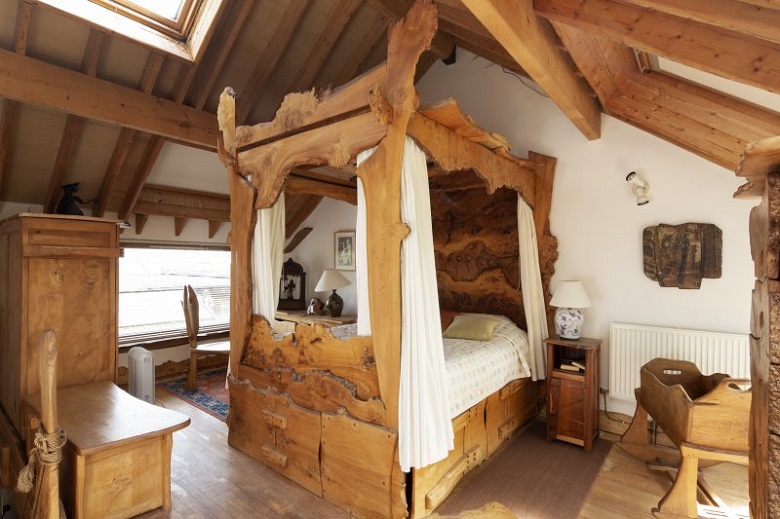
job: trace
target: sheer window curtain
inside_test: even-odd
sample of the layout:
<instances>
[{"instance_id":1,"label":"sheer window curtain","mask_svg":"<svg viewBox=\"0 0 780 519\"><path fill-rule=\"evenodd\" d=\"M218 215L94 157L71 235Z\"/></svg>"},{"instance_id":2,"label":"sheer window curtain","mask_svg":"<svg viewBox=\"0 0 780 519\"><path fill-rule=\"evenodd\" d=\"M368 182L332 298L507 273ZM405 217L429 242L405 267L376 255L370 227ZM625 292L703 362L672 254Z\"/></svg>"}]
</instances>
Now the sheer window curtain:
<instances>
[{"instance_id":1,"label":"sheer window curtain","mask_svg":"<svg viewBox=\"0 0 780 519\"><path fill-rule=\"evenodd\" d=\"M424 154L408 136L405 144L402 173L401 206L402 219L410 228L410 233L402 243L401 255L402 297L402 342L399 399L399 456L402 470L407 472L413 467L422 467L443 459L452 448L454 436L449 411L449 401L445 366L433 245L431 212L426 159Z\"/></svg>"},{"instance_id":2,"label":"sheer window curtain","mask_svg":"<svg viewBox=\"0 0 780 519\"><path fill-rule=\"evenodd\" d=\"M370 336L371 330L368 282L367 241L367 225L365 192L360 178L357 177L357 204L356 227L356 247L355 251L356 257L357 310L357 335ZM358 167L374 153L374 148L358 153L357 160Z\"/></svg>"},{"instance_id":3,"label":"sheer window curtain","mask_svg":"<svg viewBox=\"0 0 780 519\"><path fill-rule=\"evenodd\" d=\"M253 313L261 315L267 319L274 331L285 332L290 323L285 323L275 320L275 314L279 297L282 266L285 230L285 203L284 194L280 194L277 202L273 207L258 210L257 221L254 231L253 242L252 274L253 280Z\"/></svg>"},{"instance_id":4,"label":"sheer window curtain","mask_svg":"<svg viewBox=\"0 0 780 519\"><path fill-rule=\"evenodd\" d=\"M546 374L545 353L543 340L548 337L548 329L538 253L538 245L532 209L522 198L518 193L518 231L521 283L531 357L529 361L532 373L532 380L544 379Z\"/></svg>"}]
</instances>

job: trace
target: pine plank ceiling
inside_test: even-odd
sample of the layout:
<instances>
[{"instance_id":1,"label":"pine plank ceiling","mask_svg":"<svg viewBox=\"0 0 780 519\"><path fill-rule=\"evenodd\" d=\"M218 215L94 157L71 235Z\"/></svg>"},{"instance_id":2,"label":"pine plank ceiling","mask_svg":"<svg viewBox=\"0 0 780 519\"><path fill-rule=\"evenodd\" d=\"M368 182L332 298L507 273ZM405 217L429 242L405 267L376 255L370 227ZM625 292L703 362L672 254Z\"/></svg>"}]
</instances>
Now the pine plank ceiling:
<instances>
[{"instance_id":1,"label":"pine plank ceiling","mask_svg":"<svg viewBox=\"0 0 780 519\"><path fill-rule=\"evenodd\" d=\"M143 227L146 217L155 213L175 218L178 233L189 218L209 219L211 235L230 217L225 193L209 193L150 184L148 177L166 141L213 151L217 140L216 109L220 92L228 85L238 92L241 122L250 123L271 120L286 93L339 86L385 60L387 26L405 14L413 0L225 0L216 14L214 29L195 63L131 40L63 12L40 0L1 0L0 5L0 200L55 208L62 184L80 181L80 193L99 198L91 212L98 216L114 213ZM734 172L747 143L780 134L780 113L660 71L650 65L656 56L780 95L780 0L436 0L440 27L431 49L418 64L418 78L438 60L451 58L459 47L534 80L589 140L600 138L600 113L614 116ZM319 192L351 201L349 173L296 171L296 180L288 186L288 237L319 202Z\"/></svg>"}]
</instances>

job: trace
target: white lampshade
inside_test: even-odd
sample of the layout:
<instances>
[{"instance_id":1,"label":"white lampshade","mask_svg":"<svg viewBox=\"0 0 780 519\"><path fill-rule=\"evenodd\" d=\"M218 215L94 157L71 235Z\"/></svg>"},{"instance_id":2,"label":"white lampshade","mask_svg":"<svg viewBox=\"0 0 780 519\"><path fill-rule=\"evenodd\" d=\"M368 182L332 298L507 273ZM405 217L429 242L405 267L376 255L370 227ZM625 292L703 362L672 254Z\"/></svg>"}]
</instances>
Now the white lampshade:
<instances>
[{"instance_id":1,"label":"white lampshade","mask_svg":"<svg viewBox=\"0 0 780 519\"><path fill-rule=\"evenodd\" d=\"M347 286L351 283L346 277L336 270L332 269L325 269L314 290L316 292L322 292L330 290L333 290Z\"/></svg>"},{"instance_id":2,"label":"white lampshade","mask_svg":"<svg viewBox=\"0 0 780 519\"><path fill-rule=\"evenodd\" d=\"M550 305L555 307L570 308L587 308L591 306L589 299L580 281L562 281L558 286L551 300Z\"/></svg>"}]
</instances>

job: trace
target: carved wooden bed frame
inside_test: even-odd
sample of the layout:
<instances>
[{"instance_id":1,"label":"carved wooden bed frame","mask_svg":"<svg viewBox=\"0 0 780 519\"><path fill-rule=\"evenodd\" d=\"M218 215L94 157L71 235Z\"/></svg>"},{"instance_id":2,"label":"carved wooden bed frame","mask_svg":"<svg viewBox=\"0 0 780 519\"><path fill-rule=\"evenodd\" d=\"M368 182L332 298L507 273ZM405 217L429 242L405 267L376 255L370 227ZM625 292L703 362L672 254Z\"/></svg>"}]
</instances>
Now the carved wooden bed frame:
<instances>
[{"instance_id":1,"label":"carved wooden bed frame","mask_svg":"<svg viewBox=\"0 0 780 519\"><path fill-rule=\"evenodd\" d=\"M455 448L447 459L406 475L400 469L397 451L398 396L401 346L401 244L408 231L400 215L400 173L405 136L413 138L435 164L438 173L472 170L484 183L489 194L503 187L519 192L534 210L545 296L549 302L549 283L557 253L557 241L549 234L549 216L555 160L532 152L528 160L511 156L503 140L478 128L451 102L427 111L419 111L413 81L418 56L429 46L436 28L437 13L432 3L418 0L405 19L389 29L388 61L341 88L319 97L313 92L288 95L271 123L236 127L235 99L229 89L221 96L219 114L221 132L220 157L226 167L230 183L232 272L229 444L264 462L309 490L359 517L421 517L428 514L446 497L460 478L492 453L521 426L538 415L537 384L526 378L514 381L454 419ZM342 168L361 151L376 146L376 152L357 169L366 193L368 265L372 336L338 340L324 327L297 325L294 334L275 341L266 318L252 314L251 244L257 209L272 207L283 191L288 174L293 167L329 165ZM520 293L519 289L490 278L497 291ZM524 319L520 302L510 318Z\"/></svg>"}]
</instances>

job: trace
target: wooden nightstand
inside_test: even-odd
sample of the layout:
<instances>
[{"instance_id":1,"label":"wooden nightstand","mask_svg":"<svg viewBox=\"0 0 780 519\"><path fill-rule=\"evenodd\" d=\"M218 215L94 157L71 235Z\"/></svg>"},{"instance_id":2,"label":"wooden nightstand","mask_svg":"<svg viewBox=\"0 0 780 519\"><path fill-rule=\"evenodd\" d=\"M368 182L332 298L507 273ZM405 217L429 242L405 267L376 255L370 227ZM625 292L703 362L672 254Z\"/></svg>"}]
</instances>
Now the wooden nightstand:
<instances>
[{"instance_id":1,"label":"wooden nightstand","mask_svg":"<svg viewBox=\"0 0 780 519\"><path fill-rule=\"evenodd\" d=\"M328 314L322 315L307 315L305 311L281 311L277 310L275 317L277 320L290 321L302 324L310 325L318 323L328 328L356 322L356 316L347 316L343 315L338 317L332 317Z\"/></svg>"},{"instance_id":2,"label":"wooden nightstand","mask_svg":"<svg viewBox=\"0 0 780 519\"><path fill-rule=\"evenodd\" d=\"M544 341L547 345L547 441L557 439L583 446L585 451L591 451L593 441L598 434L599 355L601 340L585 338L574 340L555 338L549 338ZM583 367L577 368L573 362ZM566 370L565 366L575 366Z\"/></svg>"}]
</instances>

